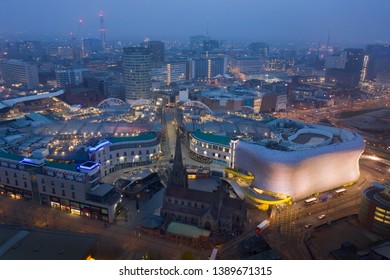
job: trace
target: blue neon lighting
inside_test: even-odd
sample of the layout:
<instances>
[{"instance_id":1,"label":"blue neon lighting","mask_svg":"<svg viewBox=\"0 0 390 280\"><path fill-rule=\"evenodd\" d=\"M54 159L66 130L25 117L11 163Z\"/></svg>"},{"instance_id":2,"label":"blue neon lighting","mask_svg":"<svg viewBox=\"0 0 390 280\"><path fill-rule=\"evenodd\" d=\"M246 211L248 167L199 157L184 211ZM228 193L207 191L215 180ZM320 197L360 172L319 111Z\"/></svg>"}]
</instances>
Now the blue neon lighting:
<instances>
[{"instance_id":1,"label":"blue neon lighting","mask_svg":"<svg viewBox=\"0 0 390 280\"><path fill-rule=\"evenodd\" d=\"M100 164L98 163L97 163L93 164L93 165L89 167L81 165L80 164L79 169L86 170L92 170L100 166Z\"/></svg>"},{"instance_id":2,"label":"blue neon lighting","mask_svg":"<svg viewBox=\"0 0 390 280\"><path fill-rule=\"evenodd\" d=\"M111 142L109 141L105 141L101 143L95 147L92 147L88 149L88 152L94 152L107 145L111 144Z\"/></svg>"}]
</instances>

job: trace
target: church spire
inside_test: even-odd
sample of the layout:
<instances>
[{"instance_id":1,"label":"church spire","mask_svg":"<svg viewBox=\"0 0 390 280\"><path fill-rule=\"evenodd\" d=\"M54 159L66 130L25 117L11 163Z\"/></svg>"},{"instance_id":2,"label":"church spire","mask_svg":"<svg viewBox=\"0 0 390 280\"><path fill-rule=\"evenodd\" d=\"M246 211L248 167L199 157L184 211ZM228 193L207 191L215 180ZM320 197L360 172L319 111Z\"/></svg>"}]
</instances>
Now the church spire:
<instances>
[{"instance_id":1,"label":"church spire","mask_svg":"<svg viewBox=\"0 0 390 280\"><path fill-rule=\"evenodd\" d=\"M187 175L185 167L183 163L182 157L181 146L179 129L177 129L176 140L175 152L172 170L168 183L168 187L184 187L184 188L188 187L187 182Z\"/></svg>"}]
</instances>

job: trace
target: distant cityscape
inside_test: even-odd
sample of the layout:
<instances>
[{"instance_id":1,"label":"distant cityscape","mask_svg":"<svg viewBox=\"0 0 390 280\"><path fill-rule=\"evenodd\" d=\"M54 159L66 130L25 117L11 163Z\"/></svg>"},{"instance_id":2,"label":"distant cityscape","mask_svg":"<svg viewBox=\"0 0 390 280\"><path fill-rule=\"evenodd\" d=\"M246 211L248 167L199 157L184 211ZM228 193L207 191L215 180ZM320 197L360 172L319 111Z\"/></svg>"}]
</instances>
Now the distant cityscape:
<instances>
[{"instance_id":1,"label":"distant cityscape","mask_svg":"<svg viewBox=\"0 0 390 280\"><path fill-rule=\"evenodd\" d=\"M99 12L99 33L89 37L80 36L83 20L67 38L41 41L0 35L0 259L246 259L290 260L331 259L390 259L390 44L373 42L365 46L337 46L330 41L304 44L275 44L260 40L249 42L216 39L208 34L194 35L183 41L168 41L145 38L140 42L112 41L106 31L104 13Z\"/></svg>"}]
</instances>

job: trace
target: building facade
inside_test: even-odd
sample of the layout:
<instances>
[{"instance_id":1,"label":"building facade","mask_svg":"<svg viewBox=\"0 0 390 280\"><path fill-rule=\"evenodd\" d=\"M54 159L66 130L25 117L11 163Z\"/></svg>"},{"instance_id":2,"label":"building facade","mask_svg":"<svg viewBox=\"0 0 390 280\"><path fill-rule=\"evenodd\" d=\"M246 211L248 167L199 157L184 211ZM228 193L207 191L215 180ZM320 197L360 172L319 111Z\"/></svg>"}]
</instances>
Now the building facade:
<instances>
[{"instance_id":1,"label":"building facade","mask_svg":"<svg viewBox=\"0 0 390 280\"><path fill-rule=\"evenodd\" d=\"M193 158L199 161L218 164L224 166L229 166L230 160L230 141L231 139L227 137L204 133L199 130L197 130L190 135L190 153Z\"/></svg>"},{"instance_id":2,"label":"building facade","mask_svg":"<svg viewBox=\"0 0 390 280\"><path fill-rule=\"evenodd\" d=\"M10 86L14 84L21 84L28 89L32 89L39 86L38 68L37 65L25 62L18 60L0 60L0 70L2 79Z\"/></svg>"},{"instance_id":3,"label":"building facade","mask_svg":"<svg viewBox=\"0 0 390 280\"><path fill-rule=\"evenodd\" d=\"M71 68L69 69L56 69L55 72L57 84L60 87L64 87L69 85L73 86L82 84L85 78L89 77L89 69L85 68Z\"/></svg>"},{"instance_id":4,"label":"building facade","mask_svg":"<svg viewBox=\"0 0 390 280\"><path fill-rule=\"evenodd\" d=\"M147 41L147 46L151 53L151 57L152 63L164 63L165 61L165 43L161 41L149 41L148 43Z\"/></svg>"},{"instance_id":5,"label":"building facade","mask_svg":"<svg viewBox=\"0 0 390 280\"><path fill-rule=\"evenodd\" d=\"M373 185L364 190L362 194L362 200L360 205L360 209L358 218L360 223L368 230L375 233L390 238L390 185L384 185L377 183L373 183Z\"/></svg>"},{"instance_id":6,"label":"building facade","mask_svg":"<svg viewBox=\"0 0 390 280\"><path fill-rule=\"evenodd\" d=\"M158 159L161 149L160 142L156 133L152 132L153 133L146 133L130 137L114 137L101 141L95 145L88 148L89 155L91 160L101 165L101 173L103 177L117 169L121 169L122 167L150 163Z\"/></svg>"},{"instance_id":7,"label":"building facade","mask_svg":"<svg viewBox=\"0 0 390 280\"><path fill-rule=\"evenodd\" d=\"M135 100L142 99L147 99L151 98L151 93L152 83L151 76L152 64L152 60L150 51L146 48L138 47L129 47L123 49L123 63L124 75L125 91L126 103L132 104Z\"/></svg>"},{"instance_id":8,"label":"building facade","mask_svg":"<svg viewBox=\"0 0 390 280\"><path fill-rule=\"evenodd\" d=\"M120 194L116 192L114 186L104 184L100 184L100 165L94 162L86 162L78 166L28 158L24 158L20 156L4 152L0 152L0 193L18 199L32 200L35 202L70 213L108 222L114 222L115 220L117 207L121 200Z\"/></svg>"}]
</instances>

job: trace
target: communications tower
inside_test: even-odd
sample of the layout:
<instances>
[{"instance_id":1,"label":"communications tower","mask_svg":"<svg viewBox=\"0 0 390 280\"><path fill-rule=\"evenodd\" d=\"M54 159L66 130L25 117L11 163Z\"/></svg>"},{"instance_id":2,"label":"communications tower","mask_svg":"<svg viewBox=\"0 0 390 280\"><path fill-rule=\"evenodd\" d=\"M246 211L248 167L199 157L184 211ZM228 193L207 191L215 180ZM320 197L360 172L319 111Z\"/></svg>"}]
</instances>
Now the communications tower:
<instances>
[{"instance_id":1,"label":"communications tower","mask_svg":"<svg viewBox=\"0 0 390 280\"><path fill-rule=\"evenodd\" d=\"M103 11L100 11L99 15L100 19L100 30L101 42L103 49L105 49L106 43L106 32L104 24L104 15Z\"/></svg>"}]
</instances>

